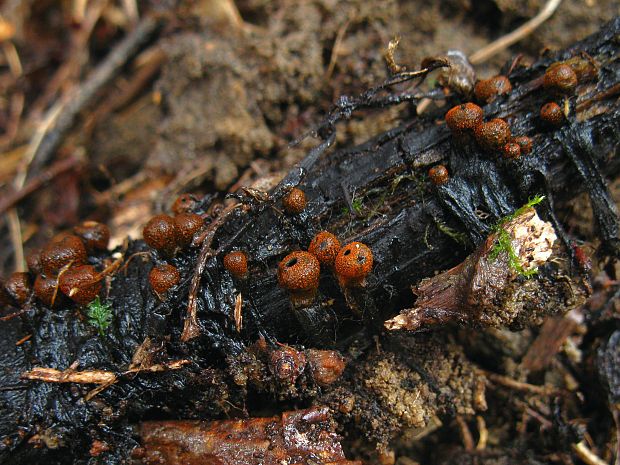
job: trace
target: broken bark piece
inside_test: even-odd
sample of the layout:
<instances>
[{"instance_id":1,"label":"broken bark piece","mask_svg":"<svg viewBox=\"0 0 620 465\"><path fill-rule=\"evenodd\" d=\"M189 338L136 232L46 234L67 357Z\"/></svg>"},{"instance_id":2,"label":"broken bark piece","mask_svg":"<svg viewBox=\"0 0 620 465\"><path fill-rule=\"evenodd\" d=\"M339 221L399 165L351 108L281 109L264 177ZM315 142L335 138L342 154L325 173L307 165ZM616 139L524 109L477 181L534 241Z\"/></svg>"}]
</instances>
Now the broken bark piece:
<instances>
[{"instance_id":1,"label":"broken bark piece","mask_svg":"<svg viewBox=\"0 0 620 465\"><path fill-rule=\"evenodd\" d=\"M583 299L573 298L579 294L584 297L587 291L584 283L569 279L562 273L549 270L537 276L537 268L548 262L553 253L559 253L559 248L554 249L556 234L550 223L542 221L532 207L527 206L504 220L476 251L459 265L434 277L424 280L413 292L419 296L415 307L401 311L399 315L385 322L385 327L389 330L403 329L412 331L453 322L465 325L502 327L516 325L529 319L535 321L538 316L551 312L567 311ZM567 287L565 299L548 285L555 280L555 288ZM558 281L563 281L567 286L559 285Z\"/></svg>"},{"instance_id":2,"label":"broken bark piece","mask_svg":"<svg viewBox=\"0 0 620 465\"><path fill-rule=\"evenodd\" d=\"M144 464L173 465L215 464L220 465L277 465L286 464L307 465L319 463L334 465L361 465L360 461L349 461L345 457L337 436L334 431L328 407L314 407L306 410L285 412L280 416L207 422L193 421L162 421L145 422L140 425L140 433L144 448L141 452Z\"/></svg>"}]
</instances>

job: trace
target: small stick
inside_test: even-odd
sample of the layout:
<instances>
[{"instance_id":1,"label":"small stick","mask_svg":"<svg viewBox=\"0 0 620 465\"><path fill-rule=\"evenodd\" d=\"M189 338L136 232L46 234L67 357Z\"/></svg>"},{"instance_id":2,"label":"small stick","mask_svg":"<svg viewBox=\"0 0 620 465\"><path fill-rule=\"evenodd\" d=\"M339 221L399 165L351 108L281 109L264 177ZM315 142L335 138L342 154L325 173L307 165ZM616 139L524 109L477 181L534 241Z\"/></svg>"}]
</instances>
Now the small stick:
<instances>
[{"instance_id":1,"label":"small stick","mask_svg":"<svg viewBox=\"0 0 620 465\"><path fill-rule=\"evenodd\" d=\"M524 392L528 392L540 395L546 396L558 394L559 391L545 386L539 386L517 381L509 377L485 371L484 373L487 378L496 383L515 390Z\"/></svg>"},{"instance_id":2,"label":"small stick","mask_svg":"<svg viewBox=\"0 0 620 465\"><path fill-rule=\"evenodd\" d=\"M528 21L510 33L505 35L494 41L470 55L469 60L471 64L479 64L486 61L499 52L505 49L529 35L548 19L549 19L558 7L562 0L548 0L538 14Z\"/></svg>"},{"instance_id":3,"label":"small stick","mask_svg":"<svg viewBox=\"0 0 620 465\"><path fill-rule=\"evenodd\" d=\"M27 182L24 187L16 191L4 195L0 202L0 215L3 214L22 200L50 181L57 176L72 169L82 163L81 158L70 157L58 161L53 164L47 169L38 174Z\"/></svg>"},{"instance_id":4,"label":"small stick","mask_svg":"<svg viewBox=\"0 0 620 465\"><path fill-rule=\"evenodd\" d=\"M121 42L90 75L87 80L60 104L60 110L57 117L43 135L32 156L31 168L35 173L45 164L58 147L73 124L77 115L90 103L100 89L108 83L121 69L142 43L146 41L159 26L159 19L149 16L140 21L134 30L126 37ZM51 113L59 110L54 106L46 115L46 121Z\"/></svg>"},{"instance_id":5,"label":"small stick","mask_svg":"<svg viewBox=\"0 0 620 465\"><path fill-rule=\"evenodd\" d=\"M202 242L202 246L191 281L188 299L188 305L184 324L184 328L181 337L181 341L186 342L191 339L197 337L200 333L200 327L197 320L197 295L202 275L209 259L217 253L210 247L216 232L234 210L243 206L240 202L226 207L221 213L200 236L200 241Z\"/></svg>"},{"instance_id":6,"label":"small stick","mask_svg":"<svg viewBox=\"0 0 620 465\"><path fill-rule=\"evenodd\" d=\"M484 450L486 447L488 439L488 430L486 427L486 422L482 416L476 416L477 424L479 434L479 438L478 442L476 446L476 450Z\"/></svg>"},{"instance_id":7,"label":"small stick","mask_svg":"<svg viewBox=\"0 0 620 465\"><path fill-rule=\"evenodd\" d=\"M582 441L576 444L572 444L571 447L578 457L588 465L609 465L588 448L584 441Z\"/></svg>"},{"instance_id":8,"label":"small stick","mask_svg":"<svg viewBox=\"0 0 620 465\"><path fill-rule=\"evenodd\" d=\"M465 420L461 415L457 415L455 419L459 428L460 433L463 444L466 451L472 451L475 449L473 437Z\"/></svg>"}]
</instances>

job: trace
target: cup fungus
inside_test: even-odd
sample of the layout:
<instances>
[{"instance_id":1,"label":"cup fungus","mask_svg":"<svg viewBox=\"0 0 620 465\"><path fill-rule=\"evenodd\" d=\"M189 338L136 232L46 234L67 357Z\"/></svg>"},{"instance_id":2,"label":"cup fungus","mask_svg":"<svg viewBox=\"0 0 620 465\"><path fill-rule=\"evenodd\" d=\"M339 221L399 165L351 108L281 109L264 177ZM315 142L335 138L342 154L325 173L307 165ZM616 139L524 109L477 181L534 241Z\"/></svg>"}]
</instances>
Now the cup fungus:
<instances>
[{"instance_id":1,"label":"cup fungus","mask_svg":"<svg viewBox=\"0 0 620 465\"><path fill-rule=\"evenodd\" d=\"M223 263L226 270L230 272L234 277L239 279L243 279L247 277L248 271L248 263L247 256L244 252L240 251L233 251L226 254L223 259Z\"/></svg>"},{"instance_id":2,"label":"cup fungus","mask_svg":"<svg viewBox=\"0 0 620 465\"><path fill-rule=\"evenodd\" d=\"M270 355L269 365L272 373L276 377L281 381L286 381L293 384L295 381L304 370L306 363L306 358L304 353L288 346L282 346L282 348L272 351Z\"/></svg>"},{"instance_id":3,"label":"cup fungus","mask_svg":"<svg viewBox=\"0 0 620 465\"><path fill-rule=\"evenodd\" d=\"M519 144L515 142L508 142L508 143L504 145L503 152L503 154L504 158L509 159L516 159L520 157L521 153L521 149Z\"/></svg>"},{"instance_id":4,"label":"cup fungus","mask_svg":"<svg viewBox=\"0 0 620 465\"><path fill-rule=\"evenodd\" d=\"M477 82L474 88L474 92L477 100L486 103L490 103L498 96L507 94L512 91L512 86L508 78L502 75L498 75L485 80L481 80Z\"/></svg>"},{"instance_id":5,"label":"cup fungus","mask_svg":"<svg viewBox=\"0 0 620 465\"><path fill-rule=\"evenodd\" d=\"M495 118L487 122L482 123L475 128L475 137L478 143L483 147L489 150L501 150L510 138L511 134L509 126L505 120L499 118Z\"/></svg>"},{"instance_id":6,"label":"cup fungus","mask_svg":"<svg viewBox=\"0 0 620 465\"><path fill-rule=\"evenodd\" d=\"M101 283L99 275L95 268L91 265L79 265L81 266L72 267L59 275L58 284L61 291L75 302L82 305L86 305L96 298L101 290Z\"/></svg>"},{"instance_id":7,"label":"cup fungus","mask_svg":"<svg viewBox=\"0 0 620 465\"><path fill-rule=\"evenodd\" d=\"M193 213L181 213L174 217L174 223L176 228L178 244L182 247L189 246L192 242L195 234L200 230L204 223L204 222L201 216Z\"/></svg>"},{"instance_id":8,"label":"cup fungus","mask_svg":"<svg viewBox=\"0 0 620 465\"><path fill-rule=\"evenodd\" d=\"M515 138L511 141L519 145L521 154L525 155L530 153L532 149L533 145L532 139L530 137L526 136L520 136Z\"/></svg>"},{"instance_id":9,"label":"cup fungus","mask_svg":"<svg viewBox=\"0 0 620 465\"><path fill-rule=\"evenodd\" d=\"M342 374L346 366L344 358L340 354L339 352L330 350L321 350L311 349L306 352L311 375L314 381L321 386L326 386L335 382Z\"/></svg>"},{"instance_id":10,"label":"cup fungus","mask_svg":"<svg viewBox=\"0 0 620 465\"><path fill-rule=\"evenodd\" d=\"M558 93L569 94L574 91L578 83L577 75L573 69L569 65L561 63L554 63L547 68L543 78L543 84L544 88Z\"/></svg>"},{"instance_id":11,"label":"cup fungus","mask_svg":"<svg viewBox=\"0 0 620 465\"><path fill-rule=\"evenodd\" d=\"M373 255L371 249L366 245L360 242L352 242L343 247L339 252L335 261L335 271L341 287L355 287L364 285L366 276L370 273L373 265Z\"/></svg>"},{"instance_id":12,"label":"cup fungus","mask_svg":"<svg viewBox=\"0 0 620 465\"><path fill-rule=\"evenodd\" d=\"M285 209L287 213L292 214L298 214L302 212L306 206L306 197L304 191L298 188L294 187L286 194L282 201Z\"/></svg>"},{"instance_id":13,"label":"cup fungus","mask_svg":"<svg viewBox=\"0 0 620 465\"><path fill-rule=\"evenodd\" d=\"M40 259L41 251L36 249L27 256L26 261L29 271L34 274L41 273L42 269L41 262L41 257Z\"/></svg>"},{"instance_id":14,"label":"cup fungus","mask_svg":"<svg viewBox=\"0 0 620 465\"><path fill-rule=\"evenodd\" d=\"M95 221L86 221L74 227L73 231L77 236L81 238L88 252L99 251L103 251L107 249L108 244L110 237L110 230L106 225Z\"/></svg>"},{"instance_id":15,"label":"cup fungus","mask_svg":"<svg viewBox=\"0 0 620 465\"><path fill-rule=\"evenodd\" d=\"M431 181L434 185L439 186L444 184L448 182L449 178L449 174L447 168L443 165L437 165L429 169L428 174Z\"/></svg>"},{"instance_id":16,"label":"cup fungus","mask_svg":"<svg viewBox=\"0 0 620 465\"><path fill-rule=\"evenodd\" d=\"M564 114L561 108L557 103L553 102L549 102L541 107L540 116L543 122L550 126L557 127L561 126L564 122L565 118Z\"/></svg>"},{"instance_id":17,"label":"cup fungus","mask_svg":"<svg viewBox=\"0 0 620 465\"><path fill-rule=\"evenodd\" d=\"M308 248L308 252L315 256L317 258L321 265L329 266L333 266L336 257L341 247L341 243L335 235L327 231L319 231L312 240Z\"/></svg>"},{"instance_id":18,"label":"cup fungus","mask_svg":"<svg viewBox=\"0 0 620 465\"><path fill-rule=\"evenodd\" d=\"M450 109L445 116L446 123L454 135L461 135L467 131L473 131L475 127L482 123L484 113L481 107L473 103L470 102L458 105Z\"/></svg>"},{"instance_id":19,"label":"cup fungus","mask_svg":"<svg viewBox=\"0 0 620 465\"><path fill-rule=\"evenodd\" d=\"M47 277L43 275L38 275L35 280L34 285L34 294L38 300L49 307L51 307L59 300L54 298L57 292L58 285L58 281L56 277Z\"/></svg>"},{"instance_id":20,"label":"cup fungus","mask_svg":"<svg viewBox=\"0 0 620 465\"><path fill-rule=\"evenodd\" d=\"M143 237L147 245L163 253L170 254L174 251L177 245L177 231L173 217L163 214L154 216L143 228Z\"/></svg>"},{"instance_id":21,"label":"cup fungus","mask_svg":"<svg viewBox=\"0 0 620 465\"><path fill-rule=\"evenodd\" d=\"M70 264L77 265L85 263L87 259L87 252L85 247L80 238L74 235L65 235L60 240L52 241L42 250L40 257L41 264L43 271L47 274L56 274L64 266Z\"/></svg>"},{"instance_id":22,"label":"cup fungus","mask_svg":"<svg viewBox=\"0 0 620 465\"><path fill-rule=\"evenodd\" d=\"M317 258L309 252L303 251L297 251L289 254L281 261L278 267L278 281L280 286L288 290L291 296L291 301L294 306L305 306L310 304L314 298L318 287L320 271L320 264Z\"/></svg>"},{"instance_id":23,"label":"cup fungus","mask_svg":"<svg viewBox=\"0 0 620 465\"><path fill-rule=\"evenodd\" d=\"M149 272L149 282L154 292L159 296L164 294L172 287L180 281L180 274L177 268L169 264L163 264L155 267Z\"/></svg>"},{"instance_id":24,"label":"cup fungus","mask_svg":"<svg viewBox=\"0 0 620 465\"><path fill-rule=\"evenodd\" d=\"M7 280L5 284L5 289L15 302L22 306L27 301L32 291L32 287L29 274L25 272L14 272Z\"/></svg>"},{"instance_id":25,"label":"cup fungus","mask_svg":"<svg viewBox=\"0 0 620 465\"><path fill-rule=\"evenodd\" d=\"M182 213L186 213L191 212L197 203L196 198L190 194L181 194L175 201L172 206L172 211L176 216Z\"/></svg>"}]
</instances>

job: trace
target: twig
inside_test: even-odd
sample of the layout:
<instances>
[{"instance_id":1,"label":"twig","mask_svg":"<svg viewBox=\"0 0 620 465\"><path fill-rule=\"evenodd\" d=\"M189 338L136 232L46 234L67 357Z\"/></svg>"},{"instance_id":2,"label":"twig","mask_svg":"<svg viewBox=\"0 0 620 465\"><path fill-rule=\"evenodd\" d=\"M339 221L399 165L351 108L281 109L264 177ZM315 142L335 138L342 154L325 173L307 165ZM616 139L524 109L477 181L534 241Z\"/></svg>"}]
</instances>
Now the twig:
<instances>
[{"instance_id":1,"label":"twig","mask_svg":"<svg viewBox=\"0 0 620 465\"><path fill-rule=\"evenodd\" d=\"M486 422L482 416L476 416L477 424L479 434L479 438L478 442L476 446L476 450L484 450L486 447L488 439L488 430L486 427Z\"/></svg>"},{"instance_id":2,"label":"twig","mask_svg":"<svg viewBox=\"0 0 620 465\"><path fill-rule=\"evenodd\" d=\"M23 271L25 261L24 256L23 243L19 215L15 209L11 209L8 213L8 220L11 239L14 251L14 267L15 271Z\"/></svg>"},{"instance_id":3,"label":"twig","mask_svg":"<svg viewBox=\"0 0 620 465\"><path fill-rule=\"evenodd\" d=\"M486 61L499 52L505 49L529 35L548 19L549 19L558 7L562 0L548 0L539 13L534 17L510 33L503 36L470 55L469 60L472 64L479 64Z\"/></svg>"},{"instance_id":4,"label":"twig","mask_svg":"<svg viewBox=\"0 0 620 465\"><path fill-rule=\"evenodd\" d=\"M484 371L485 376L490 380L496 383L515 390L525 392L546 396L558 394L558 390L544 386L539 386L517 381L509 377L486 371Z\"/></svg>"},{"instance_id":5,"label":"twig","mask_svg":"<svg viewBox=\"0 0 620 465\"><path fill-rule=\"evenodd\" d=\"M201 250L194 271L190 285L187 310L184 324L184 328L181 337L181 341L186 342L191 339L197 337L200 333L200 327L197 320L197 296L200 283L204 270L209 259L214 256L216 252L210 247L216 232L234 210L243 206L243 204L239 203L227 206L221 213L209 226L201 236L202 244Z\"/></svg>"},{"instance_id":6,"label":"twig","mask_svg":"<svg viewBox=\"0 0 620 465\"><path fill-rule=\"evenodd\" d=\"M243 321L242 307L243 301L241 292L236 296L234 314L235 325L237 332L241 332Z\"/></svg>"},{"instance_id":7,"label":"twig","mask_svg":"<svg viewBox=\"0 0 620 465\"><path fill-rule=\"evenodd\" d=\"M576 444L572 444L571 447L578 457L588 465L609 465L605 461L600 458L593 452L588 448L584 441L582 441Z\"/></svg>"},{"instance_id":8,"label":"twig","mask_svg":"<svg viewBox=\"0 0 620 465\"><path fill-rule=\"evenodd\" d=\"M472 451L475 449L473 437L465 420L461 415L457 415L455 419L457 423L463 444L466 451Z\"/></svg>"},{"instance_id":9,"label":"twig","mask_svg":"<svg viewBox=\"0 0 620 465\"><path fill-rule=\"evenodd\" d=\"M58 110L54 107L47 113L46 121L52 111L58 111L58 115L53 124L43 135L32 157L31 168L33 172L37 172L48 160L61 143L65 135L71 128L77 115L92 101L98 91L110 81L137 50L139 46L147 40L155 31L159 24L158 19L148 16L140 21L134 30L126 37L122 41L90 75L85 82L65 99Z\"/></svg>"},{"instance_id":10,"label":"twig","mask_svg":"<svg viewBox=\"0 0 620 465\"><path fill-rule=\"evenodd\" d=\"M60 174L70 170L79 165L83 161L79 158L74 157L70 157L58 161L53 164L47 169L38 174L26 183L22 189L4 195L0 202L0 215L5 213L9 209L13 207L22 200L34 192L42 186Z\"/></svg>"},{"instance_id":11,"label":"twig","mask_svg":"<svg viewBox=\"0 0 620 465\"><path fill-rule=\"evenodd\" d=\"M324 81L327 83L331 76L334 70L337 60L339 52L347 30L353 19L350 15L349 18L340 28L337 33L332 50L329 64L325 74Z\"/></svg>"}]
</instances>

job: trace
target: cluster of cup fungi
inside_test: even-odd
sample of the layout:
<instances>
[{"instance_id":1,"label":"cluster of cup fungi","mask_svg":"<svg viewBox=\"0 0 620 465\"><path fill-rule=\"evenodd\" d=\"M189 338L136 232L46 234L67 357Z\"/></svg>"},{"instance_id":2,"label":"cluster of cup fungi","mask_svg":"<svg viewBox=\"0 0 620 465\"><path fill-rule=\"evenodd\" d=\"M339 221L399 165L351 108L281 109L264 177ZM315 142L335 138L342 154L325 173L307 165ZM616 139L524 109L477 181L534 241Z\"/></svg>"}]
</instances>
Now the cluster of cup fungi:
<instances>
[{"instance_id":1,"label":"cluster of cup fungi","mask_svg":"<svg viewBox=\"0 0 620 465\"><path fill-rule=\"evenodd\" d=\"M513 160L530 153L533 146L532 138L524 135L513 137L509 125L504 119L494 118L485 122L483 109L474 102L466 102L453 107L446 113L445 118L447 125L456 139L463 141L473 138L484 151L495 153L501 153L505 159ZM549 94L553 98L568 96L574 92L579 82L578 73L587 74L583 71L582 60L570 60L566 62L557 62L550 65L542 78L542 86ZM513 90L509 78L501 74L487 79L478 81L474 88L475 99L481 104L487 104L492 102L500 96L507 95ZM544 104L540 110L540 119L545 126L553 128L561 127L566 120L567 110L560 106L557 102L552 100ZM449 171L444 165L437 165L429 169L428 175L432 183L439 186L449 181Z\"/></svg>"},{"instance_id":2,"label":"cluster of cup fungi","mask_svg":"<svg viewBox=\"0 0 620 465\"><path fill-rule=\"evenodd\" d=\"M107 250L110 232L106 225L93 221L85 221L68 232L61 233L53 238L42 250L33 252L27 259L28 272L13 272L0 289L0 300L3 304L21 307L27 304L33 296L42 303L50 308L59 306L67 303L67 298L80 305L88 304L100 293L103 279L107 273L105 269L98 271L92 263L97 261L93 258L99 253Z\"/></svg>"}]
</instances>

